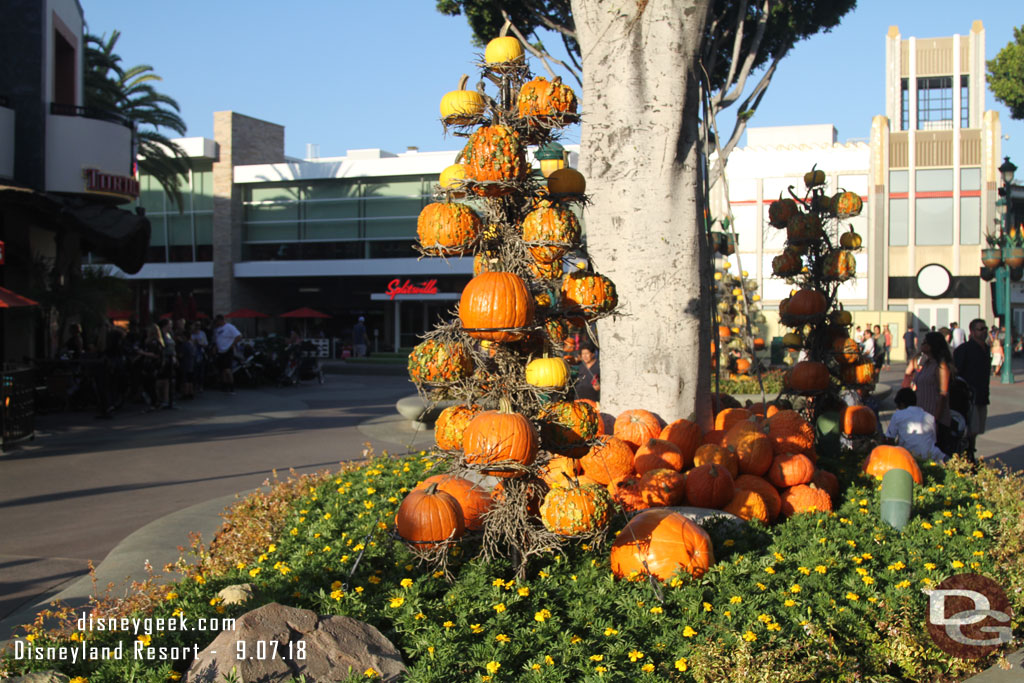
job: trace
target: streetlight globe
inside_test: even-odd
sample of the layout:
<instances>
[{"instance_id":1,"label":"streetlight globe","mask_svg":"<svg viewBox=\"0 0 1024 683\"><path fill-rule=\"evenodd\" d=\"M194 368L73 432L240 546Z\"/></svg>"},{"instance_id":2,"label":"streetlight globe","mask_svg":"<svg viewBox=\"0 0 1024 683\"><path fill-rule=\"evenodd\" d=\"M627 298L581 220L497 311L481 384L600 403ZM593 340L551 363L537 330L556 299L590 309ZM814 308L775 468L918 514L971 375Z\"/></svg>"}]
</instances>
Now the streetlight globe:
<instances>
[{"instance_id":1,"label":"streetlight globe","mask_svg":"<svg viewBox=\"0 0 1024 683\"><path fill-rule=\"evenodd\" d=\"M1012 183L1014 179L1015 172L1017 168L1010 160L1008 156L1004 157L1004 161L998 169L1001 175L1003 182L1008 185Z\"/></svg>"}]
</instances>

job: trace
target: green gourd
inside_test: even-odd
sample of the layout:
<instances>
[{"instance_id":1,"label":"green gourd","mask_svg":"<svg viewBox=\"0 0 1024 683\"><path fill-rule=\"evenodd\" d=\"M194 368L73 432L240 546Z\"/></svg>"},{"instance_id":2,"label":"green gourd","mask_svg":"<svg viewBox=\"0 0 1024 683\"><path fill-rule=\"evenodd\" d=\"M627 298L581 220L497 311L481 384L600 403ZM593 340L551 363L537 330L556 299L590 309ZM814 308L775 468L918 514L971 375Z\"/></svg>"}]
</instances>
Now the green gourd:
<instances>
[{"instance_id":1,"label":"green gourd","mask_svg":"<svg viewBox=\"0 0 1024 683\"><path fill-rule=\"evenodd\" d=\"M880 495L880 517L896 529L901 529L905 526L911 515L912 507L914 482L910 473L902 469L893 469L888 471L883 475Z\"/></svg>"},{"instance_id":2,"label":"green gourd","mask_svg":"<svg viewBox=\"0 0 1024 683\"><path fill-rule=\"evenodd\" d=\"M821 414L817 419L816 424L817 432L816 447L819 454L826 457L839 457L841 445L840 440L841 433L840 424L840 413L836 411L829 411Z\"/></svg>"}]
</instances>

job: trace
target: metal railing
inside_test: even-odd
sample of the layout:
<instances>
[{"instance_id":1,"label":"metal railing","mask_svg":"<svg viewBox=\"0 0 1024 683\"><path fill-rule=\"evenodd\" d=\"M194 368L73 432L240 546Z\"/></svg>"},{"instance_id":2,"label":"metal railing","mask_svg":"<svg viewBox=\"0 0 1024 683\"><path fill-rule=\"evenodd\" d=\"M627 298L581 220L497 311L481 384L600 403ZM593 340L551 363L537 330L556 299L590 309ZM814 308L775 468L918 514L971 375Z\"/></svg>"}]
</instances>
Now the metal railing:
<instances>
[{"instance_id":1,"label":"metal railing","mask_svg":"<svg viewBox=\"0 0 1024 683\"><path fill-rule=\"evenodd\" d=\"M130 129L133 128L132 123L125 117L118 113L93 107L82 106L51 102L50 105L50 113L53 115L66 116L74 116L106 121L122 125Z\"/></svg>"}]
</instances>

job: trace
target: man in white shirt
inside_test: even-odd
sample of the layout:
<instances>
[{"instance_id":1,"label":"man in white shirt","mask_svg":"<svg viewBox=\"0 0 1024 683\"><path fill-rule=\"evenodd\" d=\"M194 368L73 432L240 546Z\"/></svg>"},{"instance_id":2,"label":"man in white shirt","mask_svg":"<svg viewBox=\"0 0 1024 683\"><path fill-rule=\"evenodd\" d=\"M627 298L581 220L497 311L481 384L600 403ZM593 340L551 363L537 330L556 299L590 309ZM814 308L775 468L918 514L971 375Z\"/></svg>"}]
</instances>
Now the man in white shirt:
<instances>
[{"instance_id":1,"label":"man in white shirt","mask_svg":"<svg viewBox=\"0 0 1024 683\"><path fill-rule=\"evenodd\" d=\"M872 331L868 329L863 331L863 340L861 344L862 355L869 361L873 363L874 361L875 347L875 342Z\"/></svg>"},{"instance_id":2,"label":"man in white shirt","mask_svg":"<svg viewBox=\"0 0 1024 683\"><path fill-rule=\"evenodd\" d=\"M943 462L946 456L936 445L937 431L934 417L916 405L916 394L913 389L903 388L898 391L894 399L898 409L892 416L885 433L886 439L906 449L918 458L927 459Z\"/></svg>"},{"instance_id":3,"label":"man in white shirt","mask_svg":"<svg viewBox=\"0 0 1024 683\"><path fill-rule=\"evenodd\" d=\"M230 394L234 394L232 366L235 346L243 334L232 324L227 322L223 315L216 315L213 335L217 350L217 366L220 371L223 391Z\"/></svg>"},{"instance_id":4,"label":"man in white shirt","mask_svg":"<svg viewBox=\"0 0 1024 683\"><path fill-rule=\"evenodd\" d=\"M954 322L950 324L951 330L951 341L950 346L951 350L955 349L959 346L967 341L967 334L965 330L959 326L957 322Z\"/></svg>"}]
</instances>

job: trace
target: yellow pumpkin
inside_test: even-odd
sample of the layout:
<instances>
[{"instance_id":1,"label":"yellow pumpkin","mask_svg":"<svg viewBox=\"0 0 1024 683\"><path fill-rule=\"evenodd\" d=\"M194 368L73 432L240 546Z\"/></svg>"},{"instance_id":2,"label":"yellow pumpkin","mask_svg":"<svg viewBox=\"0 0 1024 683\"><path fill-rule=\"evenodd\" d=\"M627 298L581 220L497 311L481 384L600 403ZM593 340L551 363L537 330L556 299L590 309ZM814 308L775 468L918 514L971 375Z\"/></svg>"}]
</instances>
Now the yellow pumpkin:
<instances>
[{"instance_id":1,"label":"yellow pumpkin","mask_svg":"<svg viewBox=\"0 0 1024 683\"><path fill-rule=\"evenodd\" d=\"M524 56L524 50L522 45L518 39L512 36L503 36L490 40L486 47L484 57L486 63L490 65L503 64L522 60Z\"/></svg>"},{"instance_id":2,"label":"yellow pumpkin","mask_svg":"<svg viewBox=\"0 0 1024 683\"><path fill-rule=\"evenodd\" d=\"M447 167L441 172L438 183L441 189L447 192L454 198L460 198L465 196L465 192L457 189L466 179L466 168L464 164L458 163Z\"/></svg>"},{"instance_id":3,"label":"yellow pumpkin","mask_svg":"<svg viewBox=\"0 0 1024 683\"><path fill-rule=\"evenodd\" d=\"M567 385L569 378L569 367L565 360L560 357L554 358L540 358L530 361L527 365L525 371L526 383L541 388L552 388L561 389Z\"/></svg>"},{"instance_id":4,"label":"yellow pumpkin","mask_svg":"<svg viewBox=\"0 0 1024 683\"><path fill-rule=\"evenodd\" d=\"M843 233L840 238L840 243L843 249L854 250L861 248L862 244L862 239L860 235L855 232L851 225L849 232Z\"/></svg>"},{"instance_id":5,"label":"yellow pumpkin","mask_svg":"<svg viewBox=\"0 0 1024 683\"><path fill-rule=\"evenodd\" d=\"M819 185L823 185L827 179L824 171L818 169L812 168L812 170L804 174L804 181L807 188L811 188Z\"/></svg>"},{"instance_id":6,"label":"yellow pumpkin","mask_svg":"<svg viewBox=\"0 0 1024 683\"><path fill-rule=\"evenodd\" d=\"M465 87L468 81L468 75L462 75L457 90L450 91L443 96L440 105L440 112L442 120L447 124L458 125L465 125L474 123L483 112L485 107L483 96L475 90L466 90Z\"/></svg>"}]
</instances>

